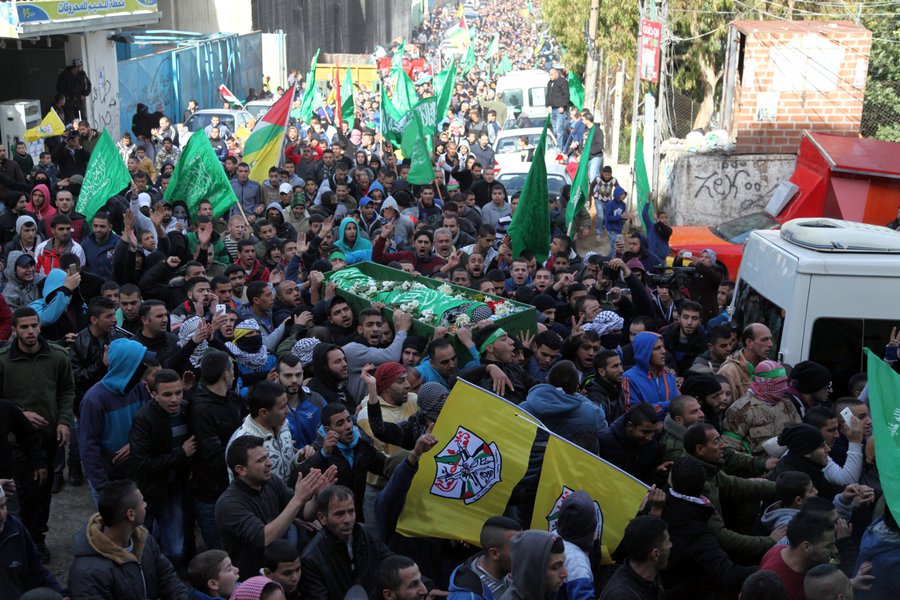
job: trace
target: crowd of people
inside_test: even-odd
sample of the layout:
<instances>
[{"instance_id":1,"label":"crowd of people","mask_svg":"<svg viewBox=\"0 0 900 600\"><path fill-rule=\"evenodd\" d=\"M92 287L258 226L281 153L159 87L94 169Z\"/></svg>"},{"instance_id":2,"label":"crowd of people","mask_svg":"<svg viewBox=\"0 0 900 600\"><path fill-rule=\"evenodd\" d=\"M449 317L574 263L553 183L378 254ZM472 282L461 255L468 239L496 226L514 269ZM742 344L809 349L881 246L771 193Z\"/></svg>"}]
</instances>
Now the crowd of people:
<instances>
[{"instance_id":1,"label":"crowd of people","mask_svg":"<svg viewBox=\"0 0 900 600\"><path fill-rule=\"evenodd\" d=\"M4 598L206 599L478 598L503 600L666 598L818 599L899 597L900 528L885 501L875 458L864 373L838 382L824 366L808 361L790 367L772 360L774 339L765 323L748 323L738 331L727 308L735 287L722 276L713 250L674 261L694 268L684 279L656 275L665 258L652 253L603 154L602 131L590 147L593 206L580 215L579 241L569 236L564 217L568 190L548 207L552 228L551 253L542 262L528 249L514 256L507 231L519 200L496 181L490 142L514 118L494 93L497 77L491 64L481 60L457 85L433 144L434 183L409 185L409 164L379 135L379 98L361 89L355 99L357 128L338 123L327 109L288 128L284 156L262 184L252 181L237 138L214 121L206 131L245 213L213 214L213 205L162 198L180 153L177 129L166 116L141 113L118 145L133 182L88 221L74 209L97 134L81 119L34 164L23 145L8 159L0 148L2 274L0 278L0 593ZM578 489L562 501L555 531L529 530L535 487L526 485L506 512L484 521L478 550L458 541L403 537L396 526L421 457L441 442L431 432L450 390L459 378L498 393L538 418L546 428L596 454L651 487L610 560L603 560L593 499ZM365 260L535 307L536 333L508 333L490 320L436 330L430 339L412 333L413 315L378 305L358 311L326 276ZM495 32L517 68L543 67L546 45L524 1L483 3L476 48L481 57ZM82 500L97 509L70 545L73 559L66 582L49 571L48 524L54 493L86 484ZM548 91L559 148L576 162L595 118L572 108L562 68L552 65ZM438 63L442 32L458 20L455 10L443 8L418 26L406 50ZM579 252L595 228L609 252ZM665 240L672 233L661 213L652 232ZM896 363L900 337L893 336L884 360ZM418 80L422 97L434 93L432 82Z\"/></svg>"}]
</instances>

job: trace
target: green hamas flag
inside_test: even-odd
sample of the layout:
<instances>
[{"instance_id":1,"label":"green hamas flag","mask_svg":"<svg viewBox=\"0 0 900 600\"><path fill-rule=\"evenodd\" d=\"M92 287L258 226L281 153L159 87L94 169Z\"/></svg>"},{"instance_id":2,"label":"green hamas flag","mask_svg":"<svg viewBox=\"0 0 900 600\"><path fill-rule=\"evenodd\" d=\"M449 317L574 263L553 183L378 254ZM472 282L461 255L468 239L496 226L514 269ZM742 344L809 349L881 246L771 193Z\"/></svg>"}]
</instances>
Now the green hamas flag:
<instances>
[{"instance_id":1,"label":"green hamas flag","mask_svg":"<svg viewBox=\"0 0 900 600\"><path fill-rule=\"evenodd\" d=\"M437 95L437 102L436 113L438 122L445 118L452 98L452 94L455 87L456 77L456 61L455 57L448 68L435 75L435 81L434 88Z\"/></svg>"},{"instance_id":2,"label":"green hamas flag","mask_svg":"<svg viewBox=\"0 0 900 600\"><path fill-rule=\"evenodd\" d=\"M868 394L875 446L875 454L884 495L892 514L900 516L900 377L878 356L866 348L867 362Z\"/></svg>"},{"instance_id":3,"label":"green hamas flag","mask_svg":"<svg viewBox=\"0 0 900 600\"><path fill-rule=\"evenodd\" d=\"M350 129L353 129L355 122L355 110L354 99L353 82L351 68L347 66L344 82L340 85L341 105L341 114L342 120L348 123Z\"/></svg>"},{"instance_id":4,"label":"green hamas flag","mask_svg":"<svg viewBox=\"0 0 900 600\"><path fill-rule=\"evenodd\" d=\"M517 257L526 249L533 250L537 262L544 263L549 256L550 244L549 194L545 156L547 132L551 118L548 114L540 139L533 156L533 160L526 177L517 208L508 231L512 244L513 257Z\"/></svg>"},{"instance_id":5,"label":"green hamas flag","mask_svg":"<svg viewBox=\"0 0 900 600\"><path fill-rule=\"evenodd\" d=\"M421 185L431 183L434 177L430 153L427 146L426 135L417 112L413 111L402 136L402 152L405 157L409 157L411 162L410 168L407 178L408 184Z\"/></svg>"},{"instance_id":6,"label":"green hamas flag","mask_svg":"<svg viewBox=\"0 0 900 600\"><path fill-rule=\"evenodd\" d=\"M485 58L488 59L492 58L498 53L499 49L499 33L495 33L486 51Z\"/></svg>"},{"instance_id":7,"label":"green hamas flag","mask_svg":"<svg viewBox=\"0 0 900 600\"><path fill-rule=\"evenodd\" d=\"M299 116L302 121L308 122L321 102L317 102L316 70L320 49L316 53L312 60L309 72L307 76L306 86L299 110Z\"/></svg>"},{"instance_id":8,"label":"green hamas flag","mask_svg":"<svg viewBox=\"0 0 900 600\"><path fill-rule=\"evenodd\" d=\"M650 185L644 158L642 135L638 134L636 141L635 162L634 169L635 167L636 204L638 214L644 215L645 209L648 205L649 201ZM652 202L646 211L648 219L644 219L645 233L649 233L652 226Z\"/></svg>"},{"instance_id":9,"label":"green hamas flag","mask_svg":"<svg viewBox=\"0 0 900 600\"><path fill-rule=\"evenodd\" d=\"M104 129L91 155L75 211L83 214L89 223L93 215L107 203L110 197L114 196L131 184L132 178L108 131Z\"/></svg>"},{"instance_id":10,"label":"green hamas flag","mask_svg":"<svg viewBox=\"0 0 900 600\"><path fill-rule=\"evenodd\" d=\"M509 57L505 52L502 59L498 66L496 71L498 75L502 75L507 73L513 70L513 66Z\"/></svg>"},{"instance_id":11,"label":"green hamas flag","mask_svg":"<svg viewBox=\"0 0 900 600\"><path fill-rule=\"evenodd\" d=\"M463 62L460 67L460 71L463 76L467 75L476 65L475 46L475 40L473 39L469 45Z\"/></svg>"},{"instance_id":12,"label":"green hamas flag","mask_svg":"<svg viewBox=\"0 0 900 600\"><path fill-rule=\"evenodd\" d=\"M574 71L570 70L567 77L569 86L570 101L580 112L583 108L585 93L583 85L581 81Z\"/></svg>"},{"instance_id":13,"label":"green hamas flag","mask_svg":"<svg viewBox=\"0 0 900 600\"><path fill-rule=\"evenodd\" d=\"M181 200L185 202L192 216L196 216L198 203L202 200L207 200L212 204L214 217L222 216L238 199L206 135L192 135L185 147L177 163L164 196L167 201Z\"/></svg>"},{"instance_id":14,"label":"green hamas flag","mask_svg":"<svg viewBox=\"0 0 900 600\"><path fill-rule=\"evenodd\" d=\"M589 130L583 147L578 166L571 188L570 199L566 208L566 212L565 221L568 234L572 236L575 217L581 212L589 201L590 191L589 168L591 144L596 127L596 125Z\"/></svg>"},{"instance_id":15,"label":"green hamas flag","mask_svg":"<svg viewBox=\"0 0 900 600\"><path fill-rule=\"evenodd\" d=\"M408 75L403 70L398 75L397 81L392 98L393 104L401 114L406 112L412 108L418 101L418 95L412 82Z\"/></svg>"}]
</instances>

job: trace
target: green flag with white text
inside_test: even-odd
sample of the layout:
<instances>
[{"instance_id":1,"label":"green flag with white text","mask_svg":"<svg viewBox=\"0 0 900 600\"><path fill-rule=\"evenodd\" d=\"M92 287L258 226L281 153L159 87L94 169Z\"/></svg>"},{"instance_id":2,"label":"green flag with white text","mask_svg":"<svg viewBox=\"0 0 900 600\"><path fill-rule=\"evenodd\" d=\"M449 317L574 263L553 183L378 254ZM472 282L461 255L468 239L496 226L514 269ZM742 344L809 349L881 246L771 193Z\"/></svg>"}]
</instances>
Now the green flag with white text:
<instances>
[{"instance_id":1,"label":"green flag with white text","mask_svg":"<svg viewBox=\"0 0 900 600\"><path fill-rule=\"evenodd\" d=\"M499 76L507 73L513 70L513 66L511 61L507 53L504 53L503 57L500 63L497 68L496 72Z\"/></svg>"},{"instance_id":2,"label":"green flag with white text","mask_svg":"<svg viewBox=\"0 0 900 600\"><path fill-rule=\"evenodd\" d=\"M181 200L185 202L192 216L196 216L198 203L202 200L207 200L212 204L214 217L222 216L238 199L216 155L208 138L204 135L193 135L184 148L166 189L164 198L169 201Z\"/></svg>"},{"instance_id":3,"label":"green flag with white text","mask_svg":"<svg viewBox=\"0 0 900 600\"><path fill-rule=\"evenodd\" d=\"M384 138L395 145L399 145L400 136L402 135L402 125L399 124L402 116L386 93L385 86L381 85L381 99L380 103L381 111L381 133Z\"/></svg>"},{"instance_id":4,"label":"green flag with white text","mask_svg":"<svg viewBox=\"0 0 900 600\"><path fill-rule=\"evenodd\" d=\"M109 132L105 128L95 146L90 158L75 211L83 215L89 223L93 215L105 205L111 197L117 194L130 185L132 178Z\"/></svg>"},{"instance_id":5,"label":"green flag with white text","mask_svg":"<svg viewBox=\"0 0 900 600\"><path fill-rule=\"evenodd\" d=\"M434 88L437 95L437 118L438 122L445 118L451 101L456 79L456 59L454 58L449 67L435 75L434 80Z\"/></svg>"},{"instance_id":6,"label":"green flag with white text","mask_svg":"<svg viewBox=\"0 0 900 600\"><path fill-rule=\"evenodd\" d=\"M900 376L877 355L866 348L868 384L868 395L875 447L875 454L881 483L886 501L893 515L900 515Z\"/></svg>"},{"instance_id":7,"label":"green flag with white text","mask_svg":"<svg viewBox=\"0 0 900 600\"><path fill-rule=\"evenodd\" d=\"M341 114L342 120L348 123L350 129L353 129L355 124L355 116L354 93L353 82L351 69L348 65L346 69L345 79L340 86L341 105Z\"/></svg>"},{"instance_id":8,"label":"green flag with white text","mask_svg":"<svg viewBox=\"0 0 900 600\"><path fill-rule=\"evenodd\" d=\"M593 126L588 132L586 140L583 146L578 166L571 188L570 199L566 209L565 221L568 234L573 236L573 229L575 217L582 211L589 200L590 192L589 167L590 157L590 149L596 126Z\"/></svg>"},{"instance_id":9,"label":"green flag with white text","mask_svg":"<svg viewBox=\"0 0 900 600\"><path fill-rule=\"evenodd\" d=\"M549 193L545 158L547 131L550 124L550 118L548 114L538 144L534 152L533 159L524 183L517 208L507 232L512 242L513 257L519 256L525 249L533 250L536 260L543 264L549 256L551 227L550 228Z\"/></svg>"},{"instance_id":10,"label":"green flag with white text","mask_svg":"<svg viewBox=\"0 0 900 600\"><path fill-rule=\"evenodd\" d=\"M427 145L426 137L417 111L412 111L412 115L402 135L402 152L404 156L410 158L411 163L407 179L408 183L416 185L431 183L434 177L433 167Z\"/></svg>"},{"instance_id":11,"label":"green flag with white text","mask_svg":"<svg viewBox=\"0 0 900 600\"><path fill-rule=\"evenodd\" d=\"M489 59L494 57L498 53L499 49L499 33L496 33L492 39L486 51L485 58Z\"/></svg>"}]
</instances>

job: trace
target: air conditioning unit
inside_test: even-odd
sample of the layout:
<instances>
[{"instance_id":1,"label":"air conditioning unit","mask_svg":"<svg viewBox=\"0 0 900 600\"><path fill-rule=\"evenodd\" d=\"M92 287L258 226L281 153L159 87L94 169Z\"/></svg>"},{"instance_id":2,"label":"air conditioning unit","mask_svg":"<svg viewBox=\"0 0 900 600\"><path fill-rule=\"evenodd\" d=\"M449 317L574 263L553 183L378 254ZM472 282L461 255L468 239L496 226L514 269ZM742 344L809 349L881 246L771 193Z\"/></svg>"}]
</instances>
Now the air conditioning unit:
<instances>
[{"instance_id":1,"label":"air conditioning unit","mask_svg":"<svg viewBox=\"0 0 900 600\"><path fill-rule=\"evenodd\" d=\"M885 227L827 218L801 218L792 220L782 225L780 232L781 238L795 245L820 252L848 253L900 253L900 232Z\"/></svg>"},{"instance_id":2,"label":"air conditioning unit","mask_svg":"<svg viewBox=\"0 0 900 600\"><path fill-rule=\"evenodd\" d=\"M7 156L11 157L15 150L15 146L18 141L24 141L25 131L39 125L42 119L40 101L31 99L19 99L0 102L0 139L7 150Z\"/></svg>"}]
</instances>

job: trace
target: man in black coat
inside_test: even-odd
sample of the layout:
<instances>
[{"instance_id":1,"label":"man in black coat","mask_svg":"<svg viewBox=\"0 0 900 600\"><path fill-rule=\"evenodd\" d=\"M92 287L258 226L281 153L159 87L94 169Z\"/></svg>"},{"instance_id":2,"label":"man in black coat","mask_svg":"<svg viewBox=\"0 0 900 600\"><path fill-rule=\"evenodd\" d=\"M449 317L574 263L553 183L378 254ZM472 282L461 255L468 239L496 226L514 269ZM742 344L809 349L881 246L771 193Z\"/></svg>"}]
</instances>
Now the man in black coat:
<instances>
[{"instance_id":1,"label":"man in black coat","mask_svg":"<svg viewBox=\"0 0 900 600\"><path fill-rule=\"evenodd\" d=\"M656 471L661 451L657 435L658 416L653 405L646 403L637 403L626 413L620 417L598 435L599 449L599 456L649 485L655 483Z\"/></svg>"},{"instance_id":2,"label":"man in black coat","mask_svg":"<svg viewBox=\"0 0 900 600\"><path fill-rule=\"evenodd\" d=\"M559 70L554 67L549 70L549 79L546 90L545 101L546 106L550 107L551 113L551 122L560 152L564 152L565 131L567 123L567 113L570 102L569 88L568 81L562 77Z\"/></svg>"},{"instance_id":3,"label":"man in black coat","mask_svg":"<svg viewBox=\"0 0 900 600\"><path fill-rule=\"evenodd\" d=\"M702 496L706 475L703 465L692 456L682 456L674 461L670 476L670 489L667 493L662 518L667 523L672 545L668 568L660 574L667 600L710 598L712 590L727 590L738 591L746 578L758 569L754 566L736 566L721 547L707 523L715 510L709 500Z\"/></svg>"},{"instance_id":4,"label":"man in black coat","mask_svg":"<svg viewBox=\"0 0 900 600\"><path fill-rule=\"evenodd\" d=\"M323 527L305 548L301 557L302 565L300 587L302 598L343 598L351 587L358 585L371 592L374 588L376 573L382 560L392 554L374 530L356 522L356 504L352 491L346 487L335 485L324 489L317 495L318 517Z\"/></svg>"}]
</instances>

